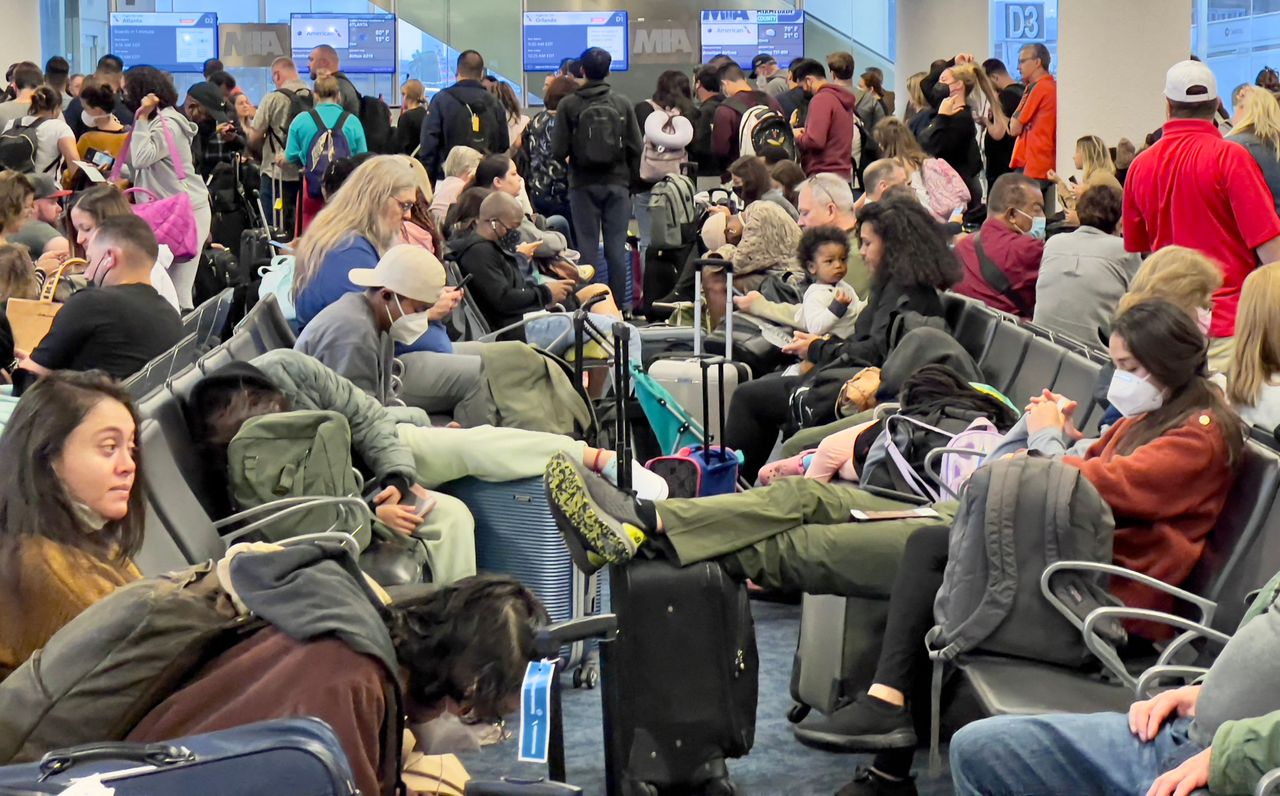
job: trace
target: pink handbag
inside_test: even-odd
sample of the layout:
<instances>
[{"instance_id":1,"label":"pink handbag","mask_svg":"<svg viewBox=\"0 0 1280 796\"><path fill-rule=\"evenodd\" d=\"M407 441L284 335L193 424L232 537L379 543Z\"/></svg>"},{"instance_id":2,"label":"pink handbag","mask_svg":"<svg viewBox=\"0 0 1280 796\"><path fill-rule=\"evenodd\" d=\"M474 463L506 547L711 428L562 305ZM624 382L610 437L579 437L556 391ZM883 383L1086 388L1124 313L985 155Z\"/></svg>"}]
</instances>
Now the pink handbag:
<instances>
[{"instance_id":1,"label":"pink handbag","mask_svg":"<svg viewBox=\"0 0 1280 796\"><path fill-rule=\"evenodd\" d=\"M175 261L186 261L198 256L202 248L193 208L185 190L164 199L146 189L134 187L125 191L125 195L136 194L148 197L148 201L130 206L133 213L147 223L152 229L159 244L167 245L172 252ZM181 182L187 176L171 132L163 119L158 119L159 126L168 146L175 173ZM121 154L117 159L111 175L111 180L118 180L121 167L131 151L132 130L128 135Z\"/></svg>"}]
</instances>

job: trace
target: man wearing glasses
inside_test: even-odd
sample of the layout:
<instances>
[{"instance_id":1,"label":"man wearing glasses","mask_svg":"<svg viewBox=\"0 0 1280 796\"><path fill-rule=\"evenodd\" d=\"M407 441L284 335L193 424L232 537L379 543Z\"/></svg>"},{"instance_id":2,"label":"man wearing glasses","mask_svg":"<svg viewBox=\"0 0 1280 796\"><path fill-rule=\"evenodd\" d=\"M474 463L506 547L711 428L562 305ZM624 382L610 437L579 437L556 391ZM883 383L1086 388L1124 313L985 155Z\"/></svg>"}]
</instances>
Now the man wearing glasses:
<instances>
[{"instance_id":1,"label":"man wearing glasses","mask_svg":"<svg viewBox=\"0 0 1280 796\"><path fill-rule=\"evenodd\" d=\"M1048 179L1048 173L1056 168L1056 151L1057 101L1056 82L1048 70L1051 60L1049 51L1042 43L1024 45L1019 54L1018 69L1022 80L1028 87L1019 106L1009 121L1009 133L1017 137L1010 166L1040 183L1046 215L1053 215L1054 183Z\"/></svg>"}]
</instances>

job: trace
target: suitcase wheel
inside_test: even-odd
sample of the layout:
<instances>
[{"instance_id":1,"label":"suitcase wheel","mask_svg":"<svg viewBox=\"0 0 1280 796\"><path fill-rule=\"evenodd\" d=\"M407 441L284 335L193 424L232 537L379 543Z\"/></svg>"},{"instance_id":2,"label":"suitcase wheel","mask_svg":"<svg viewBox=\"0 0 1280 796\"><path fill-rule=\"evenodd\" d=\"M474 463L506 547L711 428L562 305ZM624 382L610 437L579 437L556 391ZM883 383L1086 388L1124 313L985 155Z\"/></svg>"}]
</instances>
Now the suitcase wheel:
<instances>
[{"instance_id":1,"label":"suitcase wheel","mask_svg":"<svg viewBox=\"0 0 1280 796\"><path fill-rule=\"evenodd\" d=\"M796 703L791 706L787 713L787 718L790 723L797 724L804 720L811 711L811 706L801 703Z\"/></svg>"},{"instance_id":2,"label":"suitcase wheel","mask_svg":"<svg viewBox=\"0 0 1280 796\"><path fill-rule=\"evenodd\" d=\"M575 669L572 676L573 688L580 688L595 689L599 681L599 670L595 665L583 664Z\"/></svg>"}]
</instances>

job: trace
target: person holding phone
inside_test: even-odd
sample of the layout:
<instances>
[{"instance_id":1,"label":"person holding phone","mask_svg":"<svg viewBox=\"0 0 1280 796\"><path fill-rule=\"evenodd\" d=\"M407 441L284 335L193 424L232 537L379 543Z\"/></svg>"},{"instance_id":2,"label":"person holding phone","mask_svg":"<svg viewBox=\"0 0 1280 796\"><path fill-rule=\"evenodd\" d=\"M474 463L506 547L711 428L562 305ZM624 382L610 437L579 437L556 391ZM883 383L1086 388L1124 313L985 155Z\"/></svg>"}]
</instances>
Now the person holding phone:
<instances>
[{"instance_id":1,"label":"person holding phone","mask_svg":"<svg viewBox=\"0 0 1280 796\"><path fill-rule=\"evenodd\" d=\"M104 177L109 174L116 159L122 151L129 129L114 112L118 102L118 94L113 86L95 76L87 79L83 85L79 99L81 106L81 121L88 129L77 139L78 160L89 162L96 166Z\"/></svg>"}]
</instances>

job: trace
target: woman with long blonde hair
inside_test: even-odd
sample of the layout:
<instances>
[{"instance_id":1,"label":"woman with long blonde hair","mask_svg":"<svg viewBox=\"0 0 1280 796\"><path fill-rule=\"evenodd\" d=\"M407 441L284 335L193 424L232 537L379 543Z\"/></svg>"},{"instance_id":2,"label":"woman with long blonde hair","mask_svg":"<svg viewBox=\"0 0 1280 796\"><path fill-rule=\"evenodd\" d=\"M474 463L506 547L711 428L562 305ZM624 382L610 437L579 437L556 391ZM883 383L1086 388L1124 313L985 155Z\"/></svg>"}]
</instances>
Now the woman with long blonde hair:
<instances>
[{"instance_id":1,"label":"woman with long blonde hair","mask_svg":"<svg viewBox=\"0 0 1280 796\"><path fill-rule=\"evenodd\" d=\"M1082 181L1072 184L1066 182L1056 171L1050 170L1047 178L1056 182L1059 201L1066 210L1068 222L1078 226L1078 219L1075 215L1076 203L1085 190L1096 185L1104 185L1123 191L1123 187L1116 176L1116 166L1104 141L1096 135L1086 135L1077 140L1073 158L1073 166L1082 172Z\"/></svg>"},{"instance_id":2,"label":"woman with long blonde hair","mask_svg":"<svg viewBox=\"0 0 1280 796\"><path fill-rule=\"evenodd\" d=\"M293 287L297 320L302 327L323 309L346 293L361 290L348 279L348 272L354 268L373 268L385 252L397 243L405 220L410 216L419 199L419 178L400 155L375 156L357 168L317 215L297 244Z\"/></svg>"},{"instance_id":3,"label":"woman with long blonde hair","mask_svg":"<svg viewBox=\"0 0 1280 796\"><path fill-rule=\"evenodd\" d=\"M1276 209L1280 213L1280 103L1270 92L1255 86L1249 86L1242 89L1235 105L1235 125L1227 139L1241 144L1248 150L1258 164L1272 194Z\"/></svg>"},{"instance_id":4,"label":"woman with long blonde hair","mask_svg":"<svg viewBox=\"0 0 1280 796\"><path fill-rule=\"evenodd\" d=\"M939 106L937 114L920 135L920 143L925 152L947 163L964 182L969 191L969 208L981 204L982 192L978 177L983 168L977 119L982 119L985 127L989 118L995 118L994 127L1005 127L1005 118L993 86L980 66L969 61L945 68L937 84L946 87L949 93Z\"/></svg>"},{"instance_id":5,"label":"woman with long blonde hair","mask_svg":"<svg viewBox=\"0 0 1280 796\"><path fill-rule=\"evenodd\" d=\"M1275 309L1280 300L1280 266L1273 264L1257 268L1244 281L1237 311L1234 354L1228 372L1227 397L1243 419L1250 424L1273 431L1280 425L1280 315Z\"/></svg>"}]
</instances>

